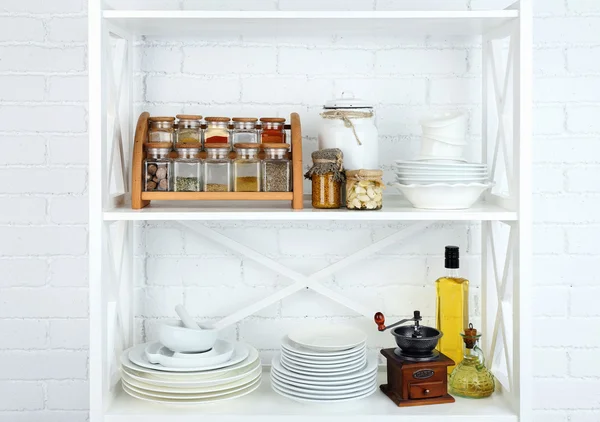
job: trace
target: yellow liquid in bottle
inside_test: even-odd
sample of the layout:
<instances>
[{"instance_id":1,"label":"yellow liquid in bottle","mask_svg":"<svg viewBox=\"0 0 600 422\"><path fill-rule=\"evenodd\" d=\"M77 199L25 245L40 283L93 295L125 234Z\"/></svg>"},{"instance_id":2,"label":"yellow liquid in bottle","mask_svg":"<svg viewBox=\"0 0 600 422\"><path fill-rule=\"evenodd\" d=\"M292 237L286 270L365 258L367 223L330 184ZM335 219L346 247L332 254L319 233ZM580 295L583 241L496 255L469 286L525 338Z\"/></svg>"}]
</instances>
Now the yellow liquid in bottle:
<instances>
[{"instance_id":1,"label":"yellow liquid in bottle","mask_svg":"<svg viewBox=\"0 0 600 422\"><path fill-rule=\"evenodd\" d=\"M443 335L438 343L437 348L440 352L452 359L457 364L461 362L463 358L463 341L460 335L468 325L468 286L469 282L467 279L456 277L441 277L436 282L437 303L436 304L436 321L437 329L441 331ZM455 367L451 365L447 370L449 375Z\"/></svg>"}]
</instances>

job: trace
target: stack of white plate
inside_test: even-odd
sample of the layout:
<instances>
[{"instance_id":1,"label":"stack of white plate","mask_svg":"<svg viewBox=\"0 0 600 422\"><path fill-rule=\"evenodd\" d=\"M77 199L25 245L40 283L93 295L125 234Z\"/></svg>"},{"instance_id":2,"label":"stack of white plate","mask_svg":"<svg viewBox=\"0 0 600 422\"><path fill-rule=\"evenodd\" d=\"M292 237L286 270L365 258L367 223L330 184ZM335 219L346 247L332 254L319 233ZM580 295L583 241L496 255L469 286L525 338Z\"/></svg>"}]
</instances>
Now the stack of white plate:
<instances>
[{"instance_id":1,"label":"stack of white plate","mask_svg":"<svg viewBox=\"0 0 600 422\"><path fill-rule=\"evenodd\" d=\"M261 381L262 367L257 350L247 344L222 340L217 340L212 349L202 353L176 353L157 342L142 344L126 350L121 357L122 381L123 388L126 393L138 399L154 402L173 404L198 404L225 400L240 397L250 393L258 388Z\"/></svg>"},{"instance_id":2,"label":"stack of white plate","mask_svg":"<svg viewBox=\"0 0 600 422\"><path fill-rule=\"evenodd\" d=\"M281 395L298 401L321 402L336 402L360 399L373 394L377 388L377 356L367 357L366 346L366 334L352 327L336 326L327 327L304 329L293 332L283 339L281 353L273 357L271 373L272 389Z\"/></svg>"},{"instance_id":3,"label":"stack of white plate","mask_svg":"<svg viewBox=\"0 0 600 422\"><path fill-rule=\"evenodd\" d=\"M478 200L482 193L493 185L489 180L487 165L478 163L467 163L449 160L439 160L427 161L419 160L417 161L396 161L394 167L397 182L395 185L416 208L433 209L464 209L469 208Z\"/></svg>"}]
</instances>

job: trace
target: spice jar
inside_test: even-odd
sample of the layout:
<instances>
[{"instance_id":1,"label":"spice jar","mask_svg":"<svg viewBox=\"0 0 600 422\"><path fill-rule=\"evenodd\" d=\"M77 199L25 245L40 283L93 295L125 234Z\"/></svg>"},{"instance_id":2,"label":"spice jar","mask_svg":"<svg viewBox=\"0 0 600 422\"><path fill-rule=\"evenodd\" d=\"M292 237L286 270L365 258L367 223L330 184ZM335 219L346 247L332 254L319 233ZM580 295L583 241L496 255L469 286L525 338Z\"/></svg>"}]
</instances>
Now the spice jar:
<instances>
[{"instance_id":1,"label":"spice jar","mask_svg":"<svg viewBox=\"0 0 600 422\"><path fill-rule=\"evenodd\" d=\"M204 141L205 145L210 144L227 144L228 149L231 149L229 126L230 118L226 117L206 117L207 127L204 134Z\"/></svg>"},{"instance_id":2,"label":"spice jar","mask_svg":"<svg viewBox=\"0 0 600 422\"><path fill-rule=\"evenodd\" d=\"M349 210L378 210L382 208L382 195L384 187L382 179L383 175L383 171L379 170L350 170L346 172L346 205Z\"/></svg>"},{"instance_id":3,"label":"spice jar","mask_svg":"<svg viewBox=\"0 0 600 422\"><path fill-rule=\"evenodd\" d=\"M174 141L174 127L175 117L150 117L149 119L150 125L148 134L149 142L152 143L171 143L171 148Z\"/></svg>"},{"instance_id":4,"label":"spice jar","mask_svg":"<svg viewBox=\"0 0 600 422\"><path fill-rule=\"evenodd\" d=\"M201 161L198 157L201 147L201 143L180 143L175 146L179 157L174 160L173 181L173 190L176 192L198 192L202 190L201 182L202 168Z\"/></svg>"},{"instance_id":5,"label":"spice jar","mask_svg":"<svg viewBox=\"0 0 600 422\"><path fill-rule=\"evenodd\" d=\"M205 192L231 192L231 161L228 156L230 151L229 146L218 143L210 143L205 145L207 153L207 157L204 163L204 182L203 186Z\"/></svg>"},{"instance_id":6,"label":"spice jar","mask_svg":"<svg viewBox=\"0 0 600 422\"><path fill-rule=\"evenodd\" d=\"M285 124L286 118L261 118L260 120L262 125L261 138L262 143L286 143Z\"/></svg>"},{"instance_id":7,"label":"spice jar","mask_svg":"<svg viewBox=\"0 0 600 422\"><path fill-rule=\"evenodd\" d=\"M254 143L238 143L234 145L234 147L238 157L234 160L233 168L234 186L234 192L260 192L260 161L258 158L259 144Z\"/></svg>"},{"instance_id":8,"label":"spice jar","mask_svg":"<svg viewBox=\"0 0 600 422\"><path fill-rule=\"evenodd\" d=\"M305 175L305 178L312 180L312 204L313 208L324 209L331 209L340 208L341 204L341 186L345 177L342 167L343 161L343 155L341 149L334 148L312 152L313 166Z\"/></svg>"},{"instance_id":9,"label":"spice jar","mask_svg":"<svg viewBox=\"0 0 600 422\"><path fill-rule=\"evenodd\" d=\"M146 143L147 158L144 161L144 171L145 183L144 190L148 192L157 191L172 191L171 183L172 167L173 163L169 156L173 145L167 141L162 143Z\"/></svg>"},{"instance_id":10,"label":"spice jar","mask_svg":"<svg viewBox=\"0 0 600 422\"><path fill-rule=\"evenodd\" d=\"M287 192L291 191L291 183L292 177L291 162L287 155L290 145L283 143L269 143L261 145L265 152L265 157L262 162L262 190L265 192Z\"/></svg>"},{"instance_id":11,"label":"spice jar","mask_svg":"<svg viewBox=\"0 0 600 422\"><path fill-rule=\"evenodd\" d=\"M194 144L197 143L201 143L201 124L202 116L196 115L177 115L178 122L177 135L177 143L190 143Z\"/></svg>"},{"instance_id":12,"label":"spice jar","mask_svg":"<svg viewBox=\"0 0 600 422\"><path fill-rule=\"evenodd\" d=\"M234 127L232 133L232 141L234 145L238 143L259 143L258 131L256 128L257 118L234 118L232 119Z\"/></svg>"}]
</instances>

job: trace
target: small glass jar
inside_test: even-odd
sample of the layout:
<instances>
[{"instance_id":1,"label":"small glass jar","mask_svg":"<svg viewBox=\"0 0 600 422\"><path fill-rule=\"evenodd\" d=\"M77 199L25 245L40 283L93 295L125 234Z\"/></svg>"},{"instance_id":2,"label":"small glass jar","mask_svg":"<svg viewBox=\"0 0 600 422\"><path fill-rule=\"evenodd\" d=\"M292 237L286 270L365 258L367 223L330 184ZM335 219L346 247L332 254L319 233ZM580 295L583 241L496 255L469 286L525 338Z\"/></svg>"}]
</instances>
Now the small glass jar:
<instances>
[{"instance_id":1,"label":"small glass jar","mask_svg":"<svg viewBox=\"0 0 600 422\"><path fill-rule=\"evenodd\" d=\"M384 186L382 179L383 175L383 171L379 170L352 170L346 172L346 207L350 210L378 210L382 208L382 197Z\"/></svg>"},{"instance_id":2,"label":"small glass jar","mask_svg":"<svg viewBox=\"0 0 600 422\"><path fill-rule=\"evenodd\" d=\"M206 192L228 192L232 191L232 184L231 180L232 166L229 158L230 146L217 143L210 143L205 145L207 156L203 166L204 170L203 190Z\"/></svg>"},{"instance_id":3,"label":"small glass jar","mask_svg":"<svg viewBox=\"0 0 600 422\"><path fill-rule=\"evenodd\" d=\"M334 172L323 174L313 174L311 178L312 182L312 204L313 208L322 209L337 209L341 207L341 188L342 182L335 180Z\"/></svg>"},{"instance_id":4,"label":"small glass jar","mask_svg":"<svg viewBox=\"0 0 600 422\"><path fill-rule=\"evenodd\" d=\"M268 144L261 144L265 152L265 157L262 161L262 191L267 192L291 192L292 170L291 161L288 157L289 144L281 143L270 143Z\"/></svg>"},{"instance_id":5,"label":"small glass jar","mask_svg":"<svg viewBox=\"0 0 600 422\"><path fill-rule=\"evenodd\" d=\"M178 122L177 133L177 138L176 142L180 144L192 144L201 143L202 140L201 135L201 124L202 116L196 115L177 115Z\"/></svg>"},{"instance_id":6,"label":"small glass jar","mask_svg":"<svg viewBox=\"0 0 600 422\"><path fill-rule=\"evenodd\" d=\"M286 118L261 118L260 120L262 125L261 136L261 143L285 143L286 141L285 124Z\"/></svg>"},{"instance_id":7,"label":"small glass jar","mask_svg":"<svg viewBox=\"0 0 600 422\"><path fill-rule=\"evenodd\" d=\"M247 143L238 143L234 145L237 156L234 162L233 179L234 177L234 192L260 192L261 188L260 183L261 179L260 174L261 167L258 153L260 146L259 144Z\"/></svg>"},{"instance_id":8,"label":"small glass jar","mask_svg":"<svg viewBox=\"0 0 600 422\"><path fill-rule=\"evenodd\" d=\"M149 143L171 143L171 148L174 142L174 127L175 117L150 117L149 119L150 125L148 135Z\"/></svg>"},{"instance_id":9,"label":"small glass jar","mask_svg":"<svg viewBox=\"0 0 600 422\"><path fill-rule=\"evenodd\" d=\"M257 131L256 126L258 119L256 118L234 118L232 119L234 127L232 133L232 141L234 145L238 143L258 143L259 139L258 130Z\"/></svg>"},{"instance_id":10,"label":"small glass jar","mask_svg":"<svg viewBox=\"0 0 600 422\"><path fill-rule=\"evenodd\" d=\"M169 155L173 145L167 141L162 143L146 143L146 158L144 161L144 175L145 179L144 190L150 192L158 191L167 192L172 190L172 184L171 182L173 170L173 162Z\"/></svg>"},{"instance_id":11,"label":"small glass jar","mask_svg":"<svg viewBox=\"0 0 600 422\"><path fill-rule=\"evenodd\" d=\"M202 166L201 161L198 155L201 149L201 144L199 143L178 143L175 148L179 156L174 160L173 181L173 191L178 192L200 192L202 189Z\"/></svg>"},{"instance_id":12,"label":"small glass jar","mask_svg":"<svg viewBox=\"0 0 600 422\"><path fill-rule=\"evenodd\" d=\"M231 150L231 139L229 128L229 123L231 119L227 117L206 117L207 127L204 133L204 142L205 146L209 144L223 144Z\"/></svg>"}]
</instances>

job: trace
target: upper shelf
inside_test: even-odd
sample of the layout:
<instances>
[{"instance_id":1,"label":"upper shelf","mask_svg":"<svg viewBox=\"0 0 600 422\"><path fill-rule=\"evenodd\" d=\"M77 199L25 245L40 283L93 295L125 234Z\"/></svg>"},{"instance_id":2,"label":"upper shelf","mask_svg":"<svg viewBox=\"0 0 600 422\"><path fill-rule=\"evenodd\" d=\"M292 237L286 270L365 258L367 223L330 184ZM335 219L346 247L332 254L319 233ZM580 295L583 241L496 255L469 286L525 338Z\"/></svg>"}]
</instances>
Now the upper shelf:
<instances>
[{"instance_id":1,"label":"upper shelf","mask_svg":"<svg viewBox=\"0 0 600 422\"><path fill-rule=\"evenodd\" d=\"M350 211L346 209L328 210L321 210L313 209L309 201L305 202L303 210L292 210L289 202L213 202L209 201L195 202L182 201L166 202L153 201L150 205L140 210L132 210L128 204L104 212L104 221L120 221L127 220L146 221L155 220L238 221L393 221L513 221L517 220L517 213L491 204L481 203L468 210L443 211L433 210L422 210L413 208L406 201L393 197L384 197L384 209L377 211Z\"/></svg>"},{"instance_id":2,"label":"upper shelf","mask_svg":"<svg viewBox=\"0 0 600 422\"><path fill-rule=\"evenodd\" d=\"M343 34L366 35L480 35L519 17L518 10L468 11L235 11L152 10L108 10L103 12L103 17L118 27L137 35L162 36L191 35L196 36L209 33L234 33L248 35L287 35L294 36Z\"/></svg>"}]
</instances>

